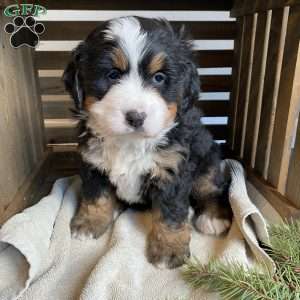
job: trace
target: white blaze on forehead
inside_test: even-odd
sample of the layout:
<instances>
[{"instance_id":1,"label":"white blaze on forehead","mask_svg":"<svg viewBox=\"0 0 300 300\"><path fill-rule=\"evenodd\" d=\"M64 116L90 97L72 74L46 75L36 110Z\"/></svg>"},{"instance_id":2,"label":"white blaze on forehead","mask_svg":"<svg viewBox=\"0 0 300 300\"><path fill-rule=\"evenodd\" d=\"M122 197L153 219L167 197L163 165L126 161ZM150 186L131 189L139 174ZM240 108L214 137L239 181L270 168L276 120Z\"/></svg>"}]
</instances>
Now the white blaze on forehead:
<instances>
[{"instance_id":1,"label":"white blaze on forehead","mask_svg":"<svg viewBox=\"0 0 300 300\"><path fill-rule=\"evenodd\" d=\"M105 38L109 40L116 40L119 44L122 49L128 57L130 63L133 68L137 68L139 62L145 50L146 44L146 32L142 31L141 26L138 20L134 17L125 17L117 19L110 21L109 27L105 31Z\"/></svg>"},{"instance_id":2,"label":"white blaze on forehead","mask_svg":"<svg viewBox=\"0 0 300 300\"><path fill-rule=\"evenodd\" d=\"M117 83L112 85L102 99L91 107L88 125L91 128L98 134L105 136L128 134L133 134L142 135L147 138L151 137L164 136L171 126L173 121L170 117L170 113L166 102L155 88L143 85L143 80L138 71L138 65L147 49L147 33L141 28L141 24L136 17L124 17L110 21L107 29L103 32L107 40L116 42L125 54L129 62L130 68L129 72L124 74ZM146 117L143 124L143 132L137 132L130 126L126 120L126 113L133 110L140 113L144 113Z\"/></svg>"}]
</instances>

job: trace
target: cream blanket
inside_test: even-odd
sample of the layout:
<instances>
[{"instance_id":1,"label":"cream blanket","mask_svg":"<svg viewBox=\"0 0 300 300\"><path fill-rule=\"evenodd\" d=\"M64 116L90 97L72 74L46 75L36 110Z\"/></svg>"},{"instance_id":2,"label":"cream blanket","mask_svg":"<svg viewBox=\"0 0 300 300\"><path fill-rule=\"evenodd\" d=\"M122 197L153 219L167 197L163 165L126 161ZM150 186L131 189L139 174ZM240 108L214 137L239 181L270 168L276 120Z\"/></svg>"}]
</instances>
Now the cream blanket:
<instances>
[{"instance_id":1,"label":"cream blanket","mask_svg":"<svg viewBox=\"0 0 300 300\"><path fill-rule=\"evenodd\" d=\"M0 299L60 300L69 299L132 300L201 299L219 299L216 294L206 294L203 290L192 291L181 278L180 269L172 270L159 270L148 263L145 257L145 244L146 236L151 227L151 217L149 212L139 212L128 210L119 216L112 228L99 239L82 241L71 238L69 223L75 211L80 188L80 179L76 176L57 180L50 194L35 205L16 215L3 225L0 231ZM258 240L268 242L265 220L259 210L248 197L243 170L239 163L231 160L225 161L226 169L232 178L232 184L230 190L230 201L234 214L234 221L228 234L221 238L206 236L195 231L192 232L191 247L192 255L196 256L204 263L213 257L236 260L246 265L251 265L256 260L265 263L272 271L274 267L272 261L258 245ZM267 206L266 202L262 199L256 199L262 206L263 210L270 212L272 208ZM253 187L247 188L249 192Z\"/></svg>"}]
</instances>

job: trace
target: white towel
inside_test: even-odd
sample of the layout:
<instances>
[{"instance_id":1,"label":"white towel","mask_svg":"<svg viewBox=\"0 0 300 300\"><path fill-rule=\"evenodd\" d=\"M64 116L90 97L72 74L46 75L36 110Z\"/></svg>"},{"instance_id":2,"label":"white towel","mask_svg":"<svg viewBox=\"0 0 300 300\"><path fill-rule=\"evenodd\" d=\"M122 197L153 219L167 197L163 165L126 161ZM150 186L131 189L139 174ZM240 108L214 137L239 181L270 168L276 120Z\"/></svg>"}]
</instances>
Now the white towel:
<instances>
[{"instance_id":1,"label":"white towel","mask_svg":"<svg viewBox=\"0 0 300 300\"><path fill-rule=\"evenodd\" d=\"M160 270L148 263L145 255L146 237L151 227L151 212L140 212L129 210L120 215L111 228L100 239L82 241L71 238L69 223L75 211L80 190L80 179L75 176L57 180L50 194L35 205L16 215L6 222L0 230L0 299L61 300L67 299L140 300L192 299L218 299L217 294L208 294L201 290L194 291L182 280L180 269L170 270ZM232 180L229 196L234 215L233 223L227 235L223 237L206 236L193 230L191 242L191 253L204 263L208 262L210 258L233 259L250 267L257 260L265 264L271 271L275 270L273 262L259 246L257 241L268 242L266 222L259 210L248 197L243 170L238 162L231 160L225 160L225 167Z\"/></svg>"}]
</instances>

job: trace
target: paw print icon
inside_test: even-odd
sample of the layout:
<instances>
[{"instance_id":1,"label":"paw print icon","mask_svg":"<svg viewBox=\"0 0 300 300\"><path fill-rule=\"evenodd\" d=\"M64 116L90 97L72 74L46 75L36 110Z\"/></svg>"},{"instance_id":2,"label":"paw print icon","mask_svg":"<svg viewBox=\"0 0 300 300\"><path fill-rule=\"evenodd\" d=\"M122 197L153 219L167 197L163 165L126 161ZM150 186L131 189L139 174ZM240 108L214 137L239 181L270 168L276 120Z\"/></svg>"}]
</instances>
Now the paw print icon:
<instances>
[{"instance_id":1,"label":"paw print icon","mask_svg":"<svg viewBox=\"0 0 300 300\"><path fill-rule=\"evenodd\" d=\"M35 19L31 16L24 17L20 16L16 16L12 22L5 25L4 29L6 33L11 34L10 41L12 47L18 48L24 45L28 46L33 48L37 46L39 42L39 35L45 31L45 26L41 23L37 23Z\"/></svg>"}]
</instances>

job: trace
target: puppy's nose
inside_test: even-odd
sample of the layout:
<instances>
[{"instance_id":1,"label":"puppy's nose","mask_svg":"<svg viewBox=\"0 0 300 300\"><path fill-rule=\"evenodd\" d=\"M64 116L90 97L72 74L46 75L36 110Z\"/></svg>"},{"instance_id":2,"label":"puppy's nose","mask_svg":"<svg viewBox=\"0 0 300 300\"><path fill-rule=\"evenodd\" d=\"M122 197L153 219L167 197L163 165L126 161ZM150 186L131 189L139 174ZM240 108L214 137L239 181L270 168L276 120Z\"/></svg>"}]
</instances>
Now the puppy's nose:
<instances>
[{"instance_id":1,"label":"puppy's nose","mask_svg":"<svg viewBox=\"0 0 300 300\"><path fill-rule=\"evenodd\" d=\"M129 125L135 128L138 128L142 126L146 117L146 113L144 112L139 112L135 110L131 110L126 113L126 120Z\"/></svg>"}]
</instances>

